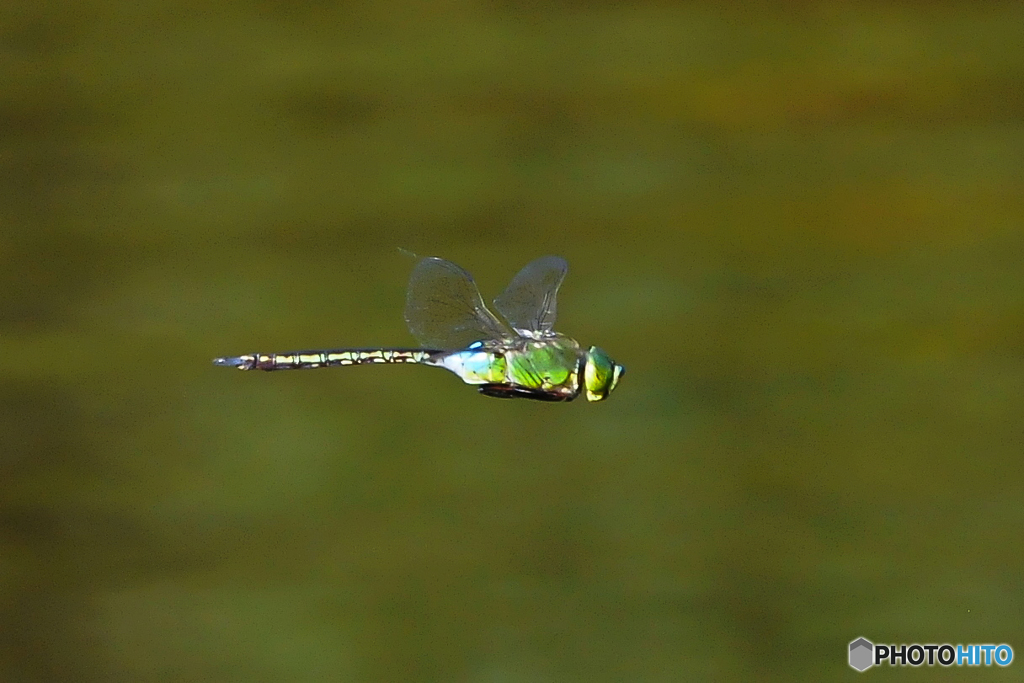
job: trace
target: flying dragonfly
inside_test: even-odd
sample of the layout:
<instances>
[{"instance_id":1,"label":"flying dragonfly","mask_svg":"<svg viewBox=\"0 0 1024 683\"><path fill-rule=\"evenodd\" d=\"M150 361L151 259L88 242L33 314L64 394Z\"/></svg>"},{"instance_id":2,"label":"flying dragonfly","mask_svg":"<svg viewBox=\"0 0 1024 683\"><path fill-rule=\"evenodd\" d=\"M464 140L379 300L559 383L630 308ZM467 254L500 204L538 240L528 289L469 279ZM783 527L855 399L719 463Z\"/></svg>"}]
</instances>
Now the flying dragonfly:
<instances>
[{"instance_id":1,"label":"flying dragonfly","mask_svg":"<svg viewBox=\"0 0 1024 683\"><path fill-rule=\"evenodd\" d=\"M554 331L557 292L568 270L566 260L556 256L545 256L528 263L493 302L504 321L488 310L471 275L456 264L434 256L420 260L413 270L407 292L404 320L423 348L357 348L252 354L214 359L214 365L268 371L373 364L417 364L447 369L488 397L523 398L546 401L572 401L582 393L591 402L604 400L616 387L625 370L596 345L584 349L576 340Z\"/></svg>"}]
</instances>

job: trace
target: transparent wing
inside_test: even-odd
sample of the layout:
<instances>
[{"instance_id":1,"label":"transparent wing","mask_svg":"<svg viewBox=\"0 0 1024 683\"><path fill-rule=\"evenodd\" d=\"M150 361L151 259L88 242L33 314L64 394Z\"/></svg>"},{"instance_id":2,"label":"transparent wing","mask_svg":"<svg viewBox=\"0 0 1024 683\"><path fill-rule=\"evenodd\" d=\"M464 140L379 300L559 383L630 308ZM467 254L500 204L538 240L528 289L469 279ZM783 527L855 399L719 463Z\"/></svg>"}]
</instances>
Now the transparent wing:
<instances>
[{"instance_id":1,"label":"transparent wing","mask_svg":"<svg viewBox=\"0 0 1024 683\"><path fill-rule=\"evenodd\" d=\"M550 332L553 328L556 317L556 300L557 292L567 272L568 267L565 260L556 256L544 256L529 263L517 274L501 295L494 300L495 309L518 331L529 331Z\"/></svg>"},{"instance_id":2,"label":"transparent wing","mask_svg":"<svg viewBox=\"0 0 1024 683\"><path fill-rule=\"evenodd\" d=\"M410 331L425 347L437 349L457 349L481 339L506 339L514 337L514 333L486 308L472 276L456 264L439 258L429 257L421 260L414 269L409 282L405 312L405 318Z\"/></svg>"}]
</instances>

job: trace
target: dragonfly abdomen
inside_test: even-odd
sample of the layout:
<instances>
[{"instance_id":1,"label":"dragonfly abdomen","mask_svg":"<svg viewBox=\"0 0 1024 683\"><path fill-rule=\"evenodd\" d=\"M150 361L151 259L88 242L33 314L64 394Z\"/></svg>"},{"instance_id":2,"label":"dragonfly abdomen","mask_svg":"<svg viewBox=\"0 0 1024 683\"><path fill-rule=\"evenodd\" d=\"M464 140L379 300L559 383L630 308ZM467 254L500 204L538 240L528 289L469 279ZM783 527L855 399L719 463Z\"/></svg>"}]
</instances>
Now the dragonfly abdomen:
<instances>
[{"instance_id":1,"label":"dragonfly abdomen","mask_svg":"<svg viewBox=\"0 0 1024 683\"><path fill-rule=\"evenodd\" d=\"M374 364L430 364L439 351L419 349L344 349L329 351L309 351L263 354L250 354L237 357L228 357L218 358L213 361L215 365L233 367L243 370L258 370L269 371Z\"/></svg>"},{"instance_id":2,"label":"dragonfly abdomen","mask_svg":"<svg viewBox=\"0 0 1024 683\"><path fill-rule=\"evenodd\" d=\"M481 384L500 383L506 381L507 365L503 354L484 350L482 344L478 342L463 350L446 353L434 360L431 364L447 369L458 376L467 384Z\"/></svg>"}]
</instances>

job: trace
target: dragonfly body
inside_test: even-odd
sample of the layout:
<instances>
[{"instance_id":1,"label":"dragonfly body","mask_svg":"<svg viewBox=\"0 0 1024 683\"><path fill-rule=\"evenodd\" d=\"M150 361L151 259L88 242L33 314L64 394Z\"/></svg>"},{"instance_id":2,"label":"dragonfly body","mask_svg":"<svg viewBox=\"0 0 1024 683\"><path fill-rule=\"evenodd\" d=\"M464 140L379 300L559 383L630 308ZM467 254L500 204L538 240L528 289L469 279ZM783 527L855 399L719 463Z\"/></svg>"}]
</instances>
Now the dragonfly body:
<instances>
[{"instance_id":1,"label":"dragonfly body","mask_svg":"<svg viewBox=\"0 0 1024 683\"><path fill-rule=\"evenodd\" d=\"M583 349L574 339L553 331L555 296L566 271L565 261L557 257L544 257L528 264L494 303L509 324L499 321L484 305L470 274L449 261L435 258L422 259L414 271L407 296L406 319L411 331L429 348L346 349L247 355L214 359L216 365L267 371L372 364L416 364L445 368L490 397L525 398L548 401L571 401L583 392L591 402L605 399L625 370L597 347Z\"/></svg>"}]
</instances>

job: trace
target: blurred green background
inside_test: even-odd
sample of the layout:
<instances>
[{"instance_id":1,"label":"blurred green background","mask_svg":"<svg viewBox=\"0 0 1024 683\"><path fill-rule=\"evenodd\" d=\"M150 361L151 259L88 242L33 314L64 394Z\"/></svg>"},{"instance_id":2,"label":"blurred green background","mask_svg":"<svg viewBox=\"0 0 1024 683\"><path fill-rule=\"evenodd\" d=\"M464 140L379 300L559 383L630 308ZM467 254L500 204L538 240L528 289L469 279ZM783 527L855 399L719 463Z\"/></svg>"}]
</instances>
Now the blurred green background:
<instances>
[{"instance_id":1,"label":"blurred green background","mask_svg":"<svg viewBox=\"0 0 1024 683\"><path fill-rule=\"evenodd\" d=\"M290 2L9 2L0 11L0 681L404 681L529 682L856 679L845 658L848 641L1008 643L1024 654L1022 421L1024 362L1024 6L1020 3L720 3ZM605 348L630 370L611 400L598 405L491 401L442 371L400 366L249 375L210 366L212 356L303 348L412 344L401 314L411 261L398 248L452 259L474 273L488 299L529 259L555 252L571 262L560 300L560 331ZM1024 663L1004 669L922 669L930 680L1024 680Z\"/></svg>"}]
</instances>

